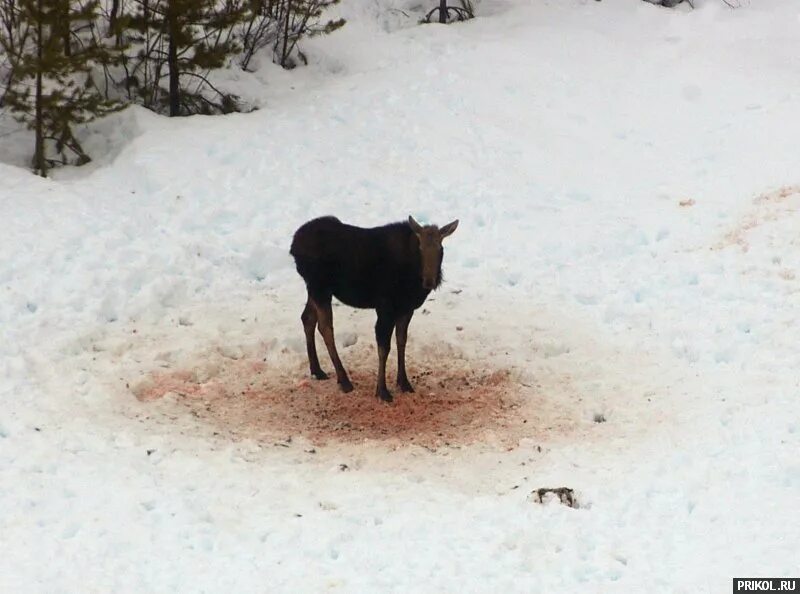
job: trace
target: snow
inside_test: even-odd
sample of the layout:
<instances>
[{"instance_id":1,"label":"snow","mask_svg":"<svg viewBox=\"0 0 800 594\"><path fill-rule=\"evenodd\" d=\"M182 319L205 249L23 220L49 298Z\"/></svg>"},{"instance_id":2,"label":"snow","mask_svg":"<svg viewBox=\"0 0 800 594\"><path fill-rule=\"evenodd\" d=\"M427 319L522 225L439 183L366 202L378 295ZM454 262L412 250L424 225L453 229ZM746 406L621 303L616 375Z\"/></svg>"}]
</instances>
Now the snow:
<instances>
[{"instance_id":1,"label":"snow","mask_svg":"<svg viewBox=\"0 0 800 594\"><path fill-rule=\"evenodd\" d=\"M452 26L415 26L414 3L397 1L339 7L350 22L336 34L308 42L309 66L285 73L262 63L255 74L231 74L227 81L261 109L248 114L171 120L131 108L83 131L94 163L41 180L27 173L16 135L1 138L0 263L0 590L10 592L320 592L726 592L733 576L789 576L797 569L800 423L798 321L800 314L799 46L797 5L789 0L760 0L731 11L718 1L672 11L633 0L551 3L485 0L475 21ZM335 407L335 385L308 381L301 324L304 289L287 253L292 233L304 220L326 213L363 226L414 217L442 224L459 217L459 230L446 241L445 285L410 324L409 371L430 371L417 385L431 392L469 370L478 383L463 392L469 399L493 376L516 407L494 425L463 428L464 443L327 438L257 424L266 414L229 394L136 399L134 392L157 374L178 374L186 390L220 377L237 390L258 379ZM371 313L335 309L338 343L360 398L371 407L375 365ZM579 508L533 503L527 496L538 487L575 488Z\"/></svg>"}]
</instances>

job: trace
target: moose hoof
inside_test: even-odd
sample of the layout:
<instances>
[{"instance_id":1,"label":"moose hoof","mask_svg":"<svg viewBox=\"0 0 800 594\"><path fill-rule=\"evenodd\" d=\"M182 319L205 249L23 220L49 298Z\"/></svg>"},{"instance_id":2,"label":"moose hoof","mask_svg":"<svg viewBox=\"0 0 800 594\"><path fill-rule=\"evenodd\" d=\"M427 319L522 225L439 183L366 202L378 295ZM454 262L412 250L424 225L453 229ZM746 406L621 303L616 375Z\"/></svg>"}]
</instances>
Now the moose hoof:
<instances>
[{"instance_id":1,"label":"moose hoof","mask_svg":"<svg viewBox=\"0 0 800 594\"><path fill-rule=\"evenodd\" d=\"M386 387L382 388L378 387L376 390L376 397L385 402L392 402L393 400L392 395Z\"/></svg>"},{"instance_id":2,"label":"moose hoof","mask_svg":"<svg viewBox=\"0 0 800 594\"><path fill-rule=\"evenodd\" d=\"M320 380L325 380L329 379L329 378L328 374L321 370L317 370L319 371L313 371L312 374L315 379Z\"/></svg>"},{"instance_id":3,"label":"moose hoof","mask_svg":"<svg viewBox=\"0 0 800 594\"><path fill-rule=\"evenodd\" d=\"M353 391L353 386L349 379L346 379L338 382L341 390L344 393L348 393L352 391Z\"/></svg>"},{"instance_id":4,"label":"moose hoof","mask_svg":"<svg viewBox=\"0 0 800 594\"><path fill-rule=\"evenodd\" d=\"M408 393L412 393L415 391L414 390L412 386L408 380L402 381L404 380L398 380L397 384L398 384L399 389L403 392Z\"/></svg>"}]
</instances>

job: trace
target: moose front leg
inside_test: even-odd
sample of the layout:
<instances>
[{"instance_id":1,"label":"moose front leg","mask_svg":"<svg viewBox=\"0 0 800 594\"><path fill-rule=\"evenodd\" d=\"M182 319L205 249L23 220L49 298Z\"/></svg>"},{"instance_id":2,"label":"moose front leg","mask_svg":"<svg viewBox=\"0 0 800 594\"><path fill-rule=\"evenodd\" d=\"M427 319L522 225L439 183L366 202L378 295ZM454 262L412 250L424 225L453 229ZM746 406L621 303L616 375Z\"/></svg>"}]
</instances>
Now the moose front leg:
<instances>
[{"instance_id":1,"label":"moose front leg","mask_svg":"<svg viewBox=\"0 0 800 594\"><path fill-rule=\"evenodd\" d=\"M376 391L376 397L386 402L391 402L393 398L386 385L385 373L386 367L386 363L391 347L391 338L395 324L395 320L394 316L386 312L378 311L378 318L375 327L376 338L378 353L378 373Z\"/></svg>"},{"instance_id":2,"label":"moose front leg","mask_svg":"<svg viewBox=\"0 0 800 594\"><path fill-rule=\"evenodd\" d=\"M414 392L413 388L407 376L405 361L405 351L409 324L413 315L413 311L398 318L396 324L396 338L398 354L397 379L397 386L404 392Z\"/></svg>"}]
</instances>

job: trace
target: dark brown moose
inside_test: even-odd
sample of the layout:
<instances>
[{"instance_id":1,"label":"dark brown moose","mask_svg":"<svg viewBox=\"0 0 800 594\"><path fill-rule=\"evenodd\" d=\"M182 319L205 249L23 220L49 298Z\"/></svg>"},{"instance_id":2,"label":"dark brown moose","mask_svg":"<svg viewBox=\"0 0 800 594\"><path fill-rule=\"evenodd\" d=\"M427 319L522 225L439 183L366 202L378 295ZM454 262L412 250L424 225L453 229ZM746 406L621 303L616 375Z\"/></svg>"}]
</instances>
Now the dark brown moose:
<instances>
[{"instance_id":1,"label":"dark brown moose","mask_svg":"<svg viewBox=\"0 0 800 594\"><path fill-rule=\"evenodd\" d=\"M392 396L386 385L385 374L386 361L391 347L391 337L395 327L398 356L397 383L401 391L414 392L405 368L405 349L409 324L415 310L423 304L430 292L440 285L442 277L443 239L453 233L458 225L458 219L440 228L434 225L420 225L410 215L408 221L372 228L362 228L345 224L335 217L329 216L311 220L300 227L294 235L290 250L299 273L306 283L308 298L301 317L305 333L310 371L316 379L327 379L327 374L321 369L315 346L315 328L319 328L336 371L337 381L343 393L354 389L339 357L335 343L331 302L332 296L352 307L377 310L375 330L379 358L376 396L387 402L392 402Z\"/></svg>"}]
</instances>

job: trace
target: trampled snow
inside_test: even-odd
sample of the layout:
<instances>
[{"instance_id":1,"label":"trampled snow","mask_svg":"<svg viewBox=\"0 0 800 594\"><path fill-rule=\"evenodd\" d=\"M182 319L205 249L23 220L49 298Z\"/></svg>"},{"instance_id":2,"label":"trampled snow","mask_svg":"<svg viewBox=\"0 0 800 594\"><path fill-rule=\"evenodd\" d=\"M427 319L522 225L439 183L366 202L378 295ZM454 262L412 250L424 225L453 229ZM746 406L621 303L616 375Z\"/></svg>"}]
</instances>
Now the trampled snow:
<instances>
[{"instance_id":1,"label":"trampled snow","mask_svg":"<svg viewBox=\"0 0 800 594\"><path fill-rule=\"evenodd\" d=\"M476 20L452 26L417 26L407 1L340 7L350 22L336 34L308 42L309 66L285 73L263 62L256 74L230 72L224 80L260 109L247 114L169 120L130 108L84 131L94 163L41 181L24 169L25 147L1 138L0 251L0 592L724 592L733 576L796 576L800 546L800 233L800 7L790 0L754 0L734 10L712 0L672 11L633 0L482 3ZM306 293L287 252L292 233L303 221L325 213L365 227L408 217L442 224L459 217L459 230L446 242L445 283L411 323L408 361L423 398L447 403L447 388L466 375L463 391L501 388L511 404L500 424L448 427L449 443L387 439L320 439L300 427L255 429L260 414L244 396L203 392L215 377L248 388L250 376L302 398L372 398L375 365L371 313L335 308L341 355L358 384L354 394L339 395L330 383L308 382L300 320ZM575 489L580 507L532 503L531 490L563 486Z\"/></svg>"}]
</instances>

